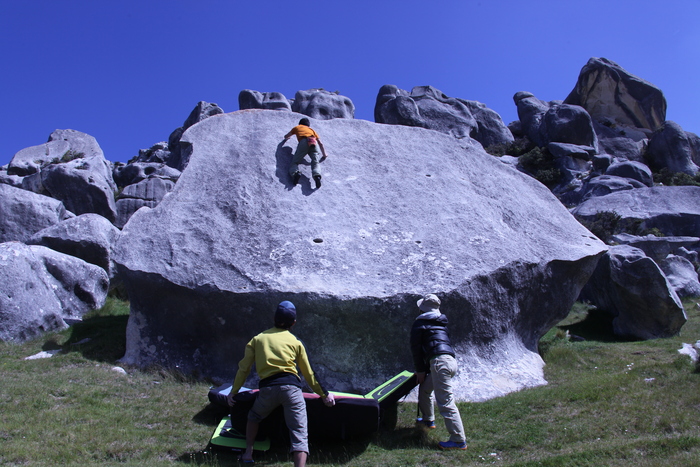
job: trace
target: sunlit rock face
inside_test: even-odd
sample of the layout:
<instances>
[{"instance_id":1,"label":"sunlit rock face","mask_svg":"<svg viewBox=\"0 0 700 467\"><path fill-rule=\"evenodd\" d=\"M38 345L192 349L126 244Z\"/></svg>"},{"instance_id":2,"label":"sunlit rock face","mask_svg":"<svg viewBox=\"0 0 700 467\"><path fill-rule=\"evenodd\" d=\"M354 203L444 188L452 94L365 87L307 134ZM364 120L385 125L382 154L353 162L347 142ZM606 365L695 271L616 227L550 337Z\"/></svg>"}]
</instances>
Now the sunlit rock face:
<instances>
[{"instance_id":1,"label":"sunlit rock face","mask_svg":"<svg viewBox=\"0 0 700 467\"><path fill-rule=\"evenodd\" d=\"M455 393L458 400L481 400L545 382L537 349L538 339L567 313L606 247L581 226L544 186L463 140L431 130L348 119L312 120L311 126L319 133L330 157L320 165L324 184L316 190L308 166L301 165L302 180L294 187L287 172L296 141L281 139L300 120L300 114L267 110L248 110L212 117L186 130L181 140L192 148L190 162L175 187L156 208L138 210L123 229L113 256L129 292L131 307L125 362L142 366L156 363L222 379L232 378L246 343L255 334L271 326L275 305L284 298L297 304L298 322L292 331L305 342L315 370L329 389L365 391L412 365L408 341L410 327L418 312L416 300L426 292L440 295L460 367Z\"/></svg>"}]
</instances>

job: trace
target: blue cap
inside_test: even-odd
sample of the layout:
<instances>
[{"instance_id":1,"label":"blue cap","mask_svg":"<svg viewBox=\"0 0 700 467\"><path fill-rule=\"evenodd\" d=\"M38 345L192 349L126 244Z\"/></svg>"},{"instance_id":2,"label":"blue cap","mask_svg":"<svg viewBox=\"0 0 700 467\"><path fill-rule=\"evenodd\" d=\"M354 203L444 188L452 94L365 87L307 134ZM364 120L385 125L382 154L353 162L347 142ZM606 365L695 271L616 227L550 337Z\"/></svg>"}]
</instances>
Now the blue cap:
<instances>
[{"instance_id":1,"label":"blue cap","mask_svg":"<svg viewBox=\"0 0 700 467\"><path fill-rule=\"evenodd\" d=\"M289 301L282 301L277 307L274 318L275 326L282 328L288 328L292 326L296 320L296 309L293 303Z\"/></svg>"}]
</instances>

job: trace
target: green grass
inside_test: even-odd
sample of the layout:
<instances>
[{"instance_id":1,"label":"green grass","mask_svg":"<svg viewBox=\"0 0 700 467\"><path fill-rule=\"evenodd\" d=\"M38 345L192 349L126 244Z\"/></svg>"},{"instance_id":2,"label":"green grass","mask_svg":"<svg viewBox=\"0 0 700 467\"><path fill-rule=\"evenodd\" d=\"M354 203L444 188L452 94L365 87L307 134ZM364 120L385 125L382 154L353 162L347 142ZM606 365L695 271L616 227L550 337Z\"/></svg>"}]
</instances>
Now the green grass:
<instances>
[{"instance_id":1,"label":"green grass","mask_svg":"<svg viewBox=\"0 0 700 467\"><path fill-rule=\"evenodd\" d=\"M700 377L687 357L677 353L683 342L693 343L700 337L700 312L692 300L685 304L689 320L678 337L648 341L618 341L609 333L608 324L580 303L575 306L568 318L542 338L540 348L549 385L526 390L486 402L459 404L470 446L466 452L440 452L436 442L448 438L441 418L435 431L414 428L415 404L399 403L396 426L365 439L334 443L312 442L309 465L344 466L464 466L491 465L514 466L700 466ZM23 344L0 343L0 465L238 465L234 453L207 450L207 443L222 414L207 404L208 382L195 381L173 371L128 369L127 376L112 369L123 354L128 305L111 298L105 307L69 329ZM290 465L291 460L283 443L277 443L270 452L257 454L258 465ZM60 353L49 359L23 360L39 351L61 349Z\"/></svg>"}]
</instances>

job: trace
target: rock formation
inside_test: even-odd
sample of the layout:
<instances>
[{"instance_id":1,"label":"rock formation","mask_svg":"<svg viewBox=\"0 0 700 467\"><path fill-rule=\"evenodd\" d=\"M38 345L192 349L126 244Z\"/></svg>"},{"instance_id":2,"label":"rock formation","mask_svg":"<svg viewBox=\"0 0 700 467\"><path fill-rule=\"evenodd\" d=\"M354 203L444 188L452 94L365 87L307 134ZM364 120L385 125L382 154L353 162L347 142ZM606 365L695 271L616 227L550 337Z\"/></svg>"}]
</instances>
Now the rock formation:
<instances>
[{"instance_id":1,"label":"rock formation","mask_svg":"<svg viewBox=\"0 0 700 467\"><path fill-rule=\"evenodd\" d=\"M482 103L449 97L433 86L415 86L410 93L393 85L384 85L379 91L374 110L375 122L380 123L428 128L451 135L458 139L470 137L478 141L485 147L498 144L508 144L514 140L513 136L497 113L489 109Z\"/></svg>"},{"instance_id":2,"label":"rock formation","mask_svg":"<svg viewBox=\"0 0 700 467\"><path fill-rule=\"evenodd\" d=\"M420 294L438 293L449 318L461 369L456 392L459 400L480 400L544 382L537 345L540 336L565 315L606 247L571 218L568 212L541 184L499 162L478 147L432 131L346 119L311 122L324 140L330 156L322 165L324 187L315 191L306 177L295 188L286 172L295 142L282 144L282 136L299 121L300 114L260 110L223 115L192 126L181 139L193 148L189 164L174 189L155 209L140 209L125 226L115 248L115 260L129 293L131 308L125 361L134 365L164 364L229 380L250 336L268 327L277 301L290 298L299 309L299 323L294 330L306 343L318 372L331 388L363 390L411 365L406 340Z\"/></svg>"},{"instance_id":3,"label":"rock formation","mask_svg":"<svg viewBox=\"0 0 700 467\"><path fill-rule=\"evenodd\" d=\"M19 241L24 241L40 230L74 216L74 214L66 210L62 202L49 197L41 195L5 184L0 184L0 242Z\"/></svg>"},{"instance_id":4,"label":"rock formation","mask_svg":"<svg viewBox=\"0 0 700 467\"><path fill-rule=\"evenodd\" d=\"M677 334L687 319L682 305L676 293L657 264L642 251L629 245L613 246L602 258L589 282L582 291L582 297L613 316L613 329L616 335L641 339L649 339L673 336Z\"/></svg>"},{"instance_id":5,"label":"rock formation","mask_svg":"<svg viewBox=\"0 0 700 467\"><path fill-rule=\"evenodd\" d=\"M619 125L654 130L660 127L665 121L667 104L662 92L652 84L629 73L613 61L603 58L591 58L581 71L576 85L564 102L570 104L581 106L595 119L599 121L607 121Z\"/></svg>"},{"instance_id":6,"label":"rock formation","mask_svg":"<svg viewBox=\"0 0 700 467\"><path fill-rule=\"evenodd\" d=\"M67 321L81 318L85 313L103 305L106 297L109 283L107 274L102 268L85 262L77 258L57 252L42 246L28 246L18 242L0 243L0 341L24 341L37 336L46 331L59 330L67 327Z\"/></svg>"}]
</instances>

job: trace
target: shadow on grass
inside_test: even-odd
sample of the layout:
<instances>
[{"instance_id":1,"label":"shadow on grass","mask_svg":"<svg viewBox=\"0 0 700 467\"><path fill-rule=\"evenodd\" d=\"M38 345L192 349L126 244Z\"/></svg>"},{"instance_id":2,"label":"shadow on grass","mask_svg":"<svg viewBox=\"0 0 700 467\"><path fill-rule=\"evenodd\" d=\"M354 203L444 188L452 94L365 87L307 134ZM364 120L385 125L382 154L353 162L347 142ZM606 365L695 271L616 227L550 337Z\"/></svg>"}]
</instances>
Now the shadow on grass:
<instances>
[{"instance_id":1,"label":"shadow on grass","mask_svg":"<svg viewBox=\"0 0 700 467\"><path fill-rule=\"evenodd\" d=\"M60 345L54 340L47 340L42 347L43 350L61 350L65 353L80 352L85 358L96 361L114 363L124 355L126 346L126 328L128 320L128 315L119 315L115 316L95 316L73 324L69 329L68 339Z\"/></svg>"},{"instance_id":2,"label":"shadow on grass","mask_svg":"<svg viewBox=\"0 0 700 467\"><path fill-rule=\"evenodd\" d=\"M592 341L609 343L634 341L634 339L622 337L614 334L613 327L613 316L605 311L595 309L589 311L587 317L581 321L570 325L560 326L560 329L567 331L575 338L578 337L588 341Z\"/></svg>"},{"instance_id":3,"label":"shadow on grass","mask_svg":"<svg viewBox=\"0 0 700 467\"><path fill-rule=\"evenodd\" d=\"M367 436L344 440L326 439L312 435L309 442L310 450L309 464L323 465L328 464L337 465L351 462L365 452L371 443L384 450L396 450L426 447L436 448L435 442L430 441L427 428L412 428L386 429L386 428ZM206 449L201 451L185 453L178 458L179 462L197 465L238 465L241 450L208 445ZM256 452L254 456L257 464L287 463L292 461L286 429L284 426L284 431L274 436L270 436L272 449L265 452ZM222 417L226 415L224 408L209 404L192 419L197 423L210 426L215 429Z\"/></svg>"}]
</instances>

